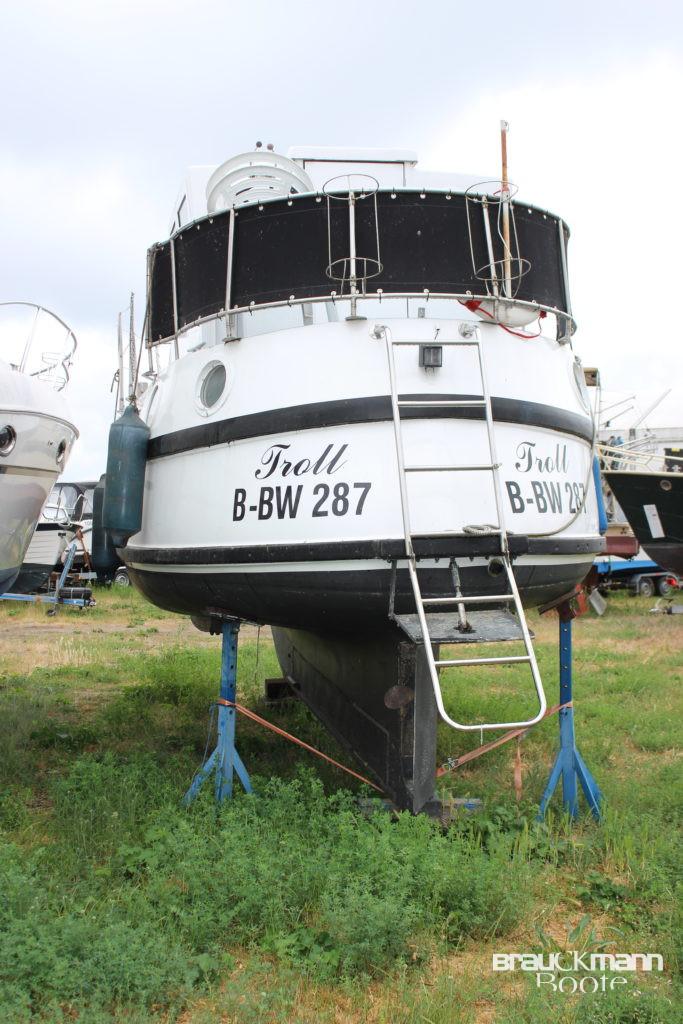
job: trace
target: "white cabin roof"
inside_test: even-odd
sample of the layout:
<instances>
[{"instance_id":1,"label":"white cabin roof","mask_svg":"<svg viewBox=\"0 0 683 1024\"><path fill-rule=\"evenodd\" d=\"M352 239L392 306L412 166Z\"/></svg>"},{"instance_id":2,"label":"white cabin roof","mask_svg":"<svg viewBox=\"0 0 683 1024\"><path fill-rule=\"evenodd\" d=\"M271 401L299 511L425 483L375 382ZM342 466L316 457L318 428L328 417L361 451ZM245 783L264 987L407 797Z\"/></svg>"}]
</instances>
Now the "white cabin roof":
<instances>
[{"instance_id":1,"label":"white cabin roof","mask_svg":"<svg viewBox=\"0 0 683 1024\"><path fill-rule=\"evenodd\" d=\"M298 162L319 161L350 163L368 162L375 163L402 163L412 165L416 164L418 159L417 153L411 150L375 148L299 146L291 146L286 153L289 158Z\"/></svg>"}]
</instances>

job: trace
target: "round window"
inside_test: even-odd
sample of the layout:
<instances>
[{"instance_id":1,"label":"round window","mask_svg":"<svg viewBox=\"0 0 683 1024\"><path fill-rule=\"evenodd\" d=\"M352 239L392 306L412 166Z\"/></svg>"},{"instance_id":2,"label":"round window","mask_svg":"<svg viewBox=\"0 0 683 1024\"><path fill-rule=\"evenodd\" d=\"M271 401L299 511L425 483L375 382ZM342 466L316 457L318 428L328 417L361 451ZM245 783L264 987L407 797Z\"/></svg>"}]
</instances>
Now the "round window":
<instances>
[{"instance_id":1,"label":"round window","mask_svg":"<svg viewBox=\"0 0 683 1024\"><path fill-rule=\"evenodd\" d=\"M224 403L227 398L231 385L225 364L218 360L212 360L202 368L197 381L195 396L196 409L201 415L208 416L216 412Z\"/></svg>"},{"instance_id":2,"label":"round window","mask_svg":"<svg viewBox=\"0 0 683 1024\"><path fill-rule=\"evenodd\" d=\"M0 455L8 455L14 448L16 441L16 433L13 427L9 425L0 426Z\"/></svg>"},{"instance_id":3,"label":"round window","mask_svg":"<svg viewBox=\"0 0 683 1024\"><path fill-rule=\"evenodd\" d=\"M662 479L660 482L660 486L662 490L667 491L667 492L672 490L672 484L670 480L666 479Z\"/></svg>"},{"instance_id":4,"label":"round window","mask_svg":"<svg viewBox=\"0 0 683 1024\"><path fill-rule=\"evenodd\" d=\"M226 380L226 373L225 366L221 363L216 363L209 370L203 381L200 396L202 402L208 409L217 404L222 395L225 388Z\"/></svg>"}]
</instances>

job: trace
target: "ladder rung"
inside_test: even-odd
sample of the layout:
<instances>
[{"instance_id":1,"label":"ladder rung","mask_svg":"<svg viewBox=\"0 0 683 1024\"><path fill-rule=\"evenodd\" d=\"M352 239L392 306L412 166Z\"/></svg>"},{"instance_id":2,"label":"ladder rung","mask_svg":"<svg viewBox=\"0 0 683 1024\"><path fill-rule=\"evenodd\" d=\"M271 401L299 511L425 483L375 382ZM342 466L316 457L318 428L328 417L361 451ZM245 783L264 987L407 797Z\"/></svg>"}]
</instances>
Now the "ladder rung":
<instances>
[{"instance_id":1,"label":"ladder rung","mask_svg":"<svg viewBox=\"0 0 683 1024\"><path fill-rule=\"evenodd\" d=\"M511 602L515 600L514 595L510 594L505 594L501 595L464 596L458 597L428 598L422 598L423 605L431 605L469 603L490 603Z\"/></svg>"},{"instance_id":2,"label":"ladder rung","mask_svg":"<svg viewBox=\"0 0 683 1024\"><path fill-rule=\"evenodd\" d=\"M497 465L485 464L483 465L449 466L404 466L404 472L456 472L461 471L465 472L470 471L492 471L497 468Z\"/></svg>"},{"instance_id":3,"label":"ladder rung","mask_svg":"<svg viewBox=\"0 0 683 1024\"><path fill-rule=\"evenodd\" d=\"M527 655L521 656L513 656L482 658L464 659L454 659L438 660L433 663L438 667L459 666L512 663L531 663L531 657Z\"/></svg>"},{"instance_id":4,"label":"ladder rung","mask_svg":"<svg viewBox=\"0 0 683 1024\"><path fill-rule=\"evenodd\" d=\"M399 399L397 403L399 407L417 408L436 407L442 408L459 407L464 408L485 407L487 403L485 399L461 400L441 400L437 399L429 400L417 400Z\"/></svg>"}]
</instances>

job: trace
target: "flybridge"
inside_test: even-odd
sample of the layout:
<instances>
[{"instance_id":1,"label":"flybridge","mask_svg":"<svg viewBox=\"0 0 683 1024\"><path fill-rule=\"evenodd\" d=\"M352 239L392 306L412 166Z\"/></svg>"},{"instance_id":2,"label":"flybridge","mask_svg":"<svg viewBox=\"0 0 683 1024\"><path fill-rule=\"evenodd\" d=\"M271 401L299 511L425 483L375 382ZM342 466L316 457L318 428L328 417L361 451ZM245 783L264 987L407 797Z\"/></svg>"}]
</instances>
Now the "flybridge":
<instances>
[{"instance_id":1,"label":"flybridge","mask_svg":"<svg viewBox=\"0 0 683 1024\"><path fill-rule=\"evenodd\" d=\"M550 213L512 200L510 191L499 182L485 182L473 187L467 178L449 185L415 187L415 154L401 151L294 149L290 158L263 149L231 159L216 170L202 169L208 214L183 225L166 241L149 249L150 319L148 337L152 344L162 342L200 323L218 316L266 307L350 300L352 316L358 300L398 297L458 300L480 315L517 327L548 311L558 315L558 338L564 335L572 322L567 283L566 250L569 232L563 221Z\"/></svg>"},{"instance_id":2,"label":"flybridge","mask_svg":"<svg viewBox=\"0 0 683 1024\"><path fill-rule=\"evenodd\" d=\"M279 158L282 163L291 162L307 173L309 191L322 190L325 182L336 174L358 172L373 175L381 187L404 187L410 184L465 188L480 179L475 176L465 179L461 176L420 172L420 182L412 182L411 177L418 162L417 155L414 151L371 148L295 146L289 148L286 158ZM187 172L176 201L170 234L192 221L212 212L207 206L208 183L225 165L220 166L191 166ZM272 150L259 147L254 151L233 159L247 167L258 168L264 161L273 162L278 159Z\"/></svg>"}]
</instances>

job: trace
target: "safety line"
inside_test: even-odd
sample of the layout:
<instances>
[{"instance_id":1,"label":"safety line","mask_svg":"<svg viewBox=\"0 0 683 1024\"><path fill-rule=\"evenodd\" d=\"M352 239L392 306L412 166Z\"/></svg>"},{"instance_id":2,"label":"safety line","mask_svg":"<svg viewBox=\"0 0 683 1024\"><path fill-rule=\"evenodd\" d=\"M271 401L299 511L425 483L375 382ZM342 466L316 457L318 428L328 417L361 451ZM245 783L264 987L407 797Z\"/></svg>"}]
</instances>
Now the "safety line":
<instances>
[{"instance_id":1,"label":"safety line","mask_svg":"<svg viewBox=\"0 0 683 1024\"><path fill-rule=\"evenodd\" d=\"M383 793L382 789L370 780L332 758L253 712L248 708L223 698L218 698L216 703L220 705L235 708L239 713L270 730L276 734L289 740L371 787L378 792Z\"/></svg>"}]
</instances>

